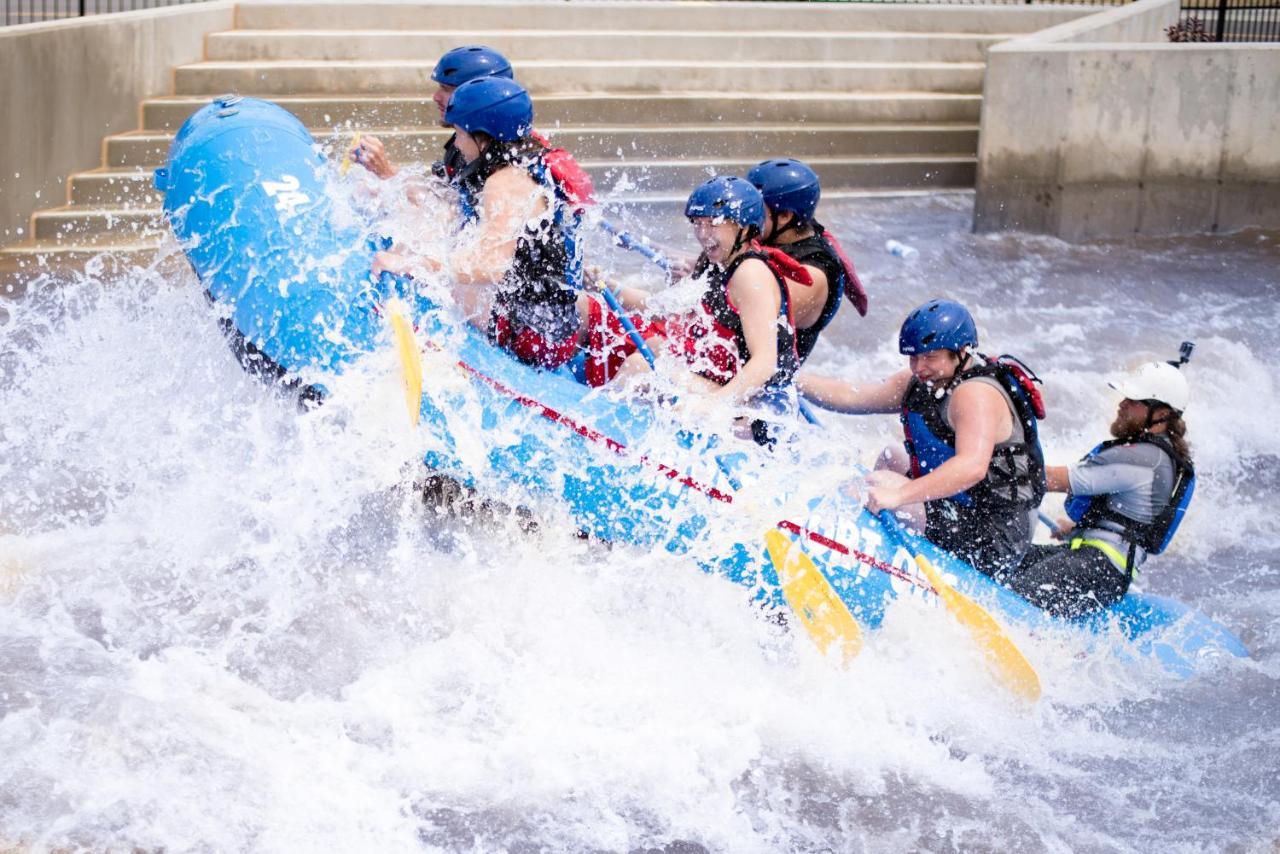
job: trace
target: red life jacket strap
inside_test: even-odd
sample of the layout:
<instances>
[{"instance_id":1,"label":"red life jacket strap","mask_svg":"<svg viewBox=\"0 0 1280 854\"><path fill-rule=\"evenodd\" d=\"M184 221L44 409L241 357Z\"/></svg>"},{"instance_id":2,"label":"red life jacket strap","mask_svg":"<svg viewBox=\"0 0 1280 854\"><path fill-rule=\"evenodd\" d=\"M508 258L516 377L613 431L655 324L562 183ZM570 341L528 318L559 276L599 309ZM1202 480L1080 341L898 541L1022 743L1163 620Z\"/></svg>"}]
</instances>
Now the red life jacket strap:
<instances>
[{"instance_id":1,"label":"red life jacket strap","mask_svg":"<svg viewBox=\"0 0 1280 854\"><path fill-rule=\"evenodd\" d=\"M807 268L780 249L775 247L766 247L753 240L750 248L762 254L766 263L777 276L807 286L813 286L812 278Z\"/></svg>"},{"instance_id":2,"label":"red life jacket strap","mask_svg":"<svg viewBox=\"0 0 1280 854\"><path fill-rule=\"evenodd\" d=\"M569 203L580 209L595 204L593 184L590 177L576 161L569 152L559 147L552 147L547 138L535 131L530 136L547 150L543 153L543 160L557 185Z\"/></svg>"}]
</instances>

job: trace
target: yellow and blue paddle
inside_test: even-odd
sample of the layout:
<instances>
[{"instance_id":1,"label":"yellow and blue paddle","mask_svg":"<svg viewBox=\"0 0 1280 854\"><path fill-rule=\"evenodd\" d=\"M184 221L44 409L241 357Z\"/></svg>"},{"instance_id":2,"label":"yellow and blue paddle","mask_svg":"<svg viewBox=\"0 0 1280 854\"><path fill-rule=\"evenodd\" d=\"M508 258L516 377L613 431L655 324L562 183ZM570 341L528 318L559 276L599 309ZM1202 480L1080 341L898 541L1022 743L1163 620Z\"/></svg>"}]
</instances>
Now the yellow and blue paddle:
<instances>
[{"instance_id":1,"label":"yellow and blue paddle","mask_svg":"<svg viewBox=\"0 0 1280 854\"><path fill-rule=\"evenodd\" d=\"M362 133L357 133L346 150L345 155L339 167L339 173L340 177L345 177L353 162L352 155L359 148L362 138Z\"/></svg>"},{"instance_id":2,"label":"yellow and blue paddle","mask_svg":"<svg viewBox=\"0 0 1280 854\"><path fill-rule=\"evenodd\" d=\"M890 511L884 510L877 515L887 532L912 555L916 563L952 615L969 631L1001 682L1018 696L1032 703L1039 699L1041 691L1038 675L1029 662L992 616L984 609L949 585L924 554L911 551L906 535Z\"/></svg>"},{"instance_id":3,"label":"yellow and blue paddle","mask_svg":"<svg viewBox=\"0 0 1280 854\"><path fill-rule=\"evenodd\" d=\"M793 612L821 652L826 655L834 646L840 650L842 663L847 665L861 650L863 643L862 629L823 573L803 550L800 543L793 541L779 529L773 529L765 534L765 541L771 561L777 573L784 597Z\"/></svg>"},{"instance_id":4,"label":"yellow and blue paddle","mask_svg":"<svg viewBox=\"0 0 1280 854\"><path fill-rule=\"evenodd\" d=\"M400 360L402 380L412 425L417 426L420 417L423 376L421 359L411 325L408 319L404 302L396 297L386 302L385 309Z\"/></svg>"}]
</instances>

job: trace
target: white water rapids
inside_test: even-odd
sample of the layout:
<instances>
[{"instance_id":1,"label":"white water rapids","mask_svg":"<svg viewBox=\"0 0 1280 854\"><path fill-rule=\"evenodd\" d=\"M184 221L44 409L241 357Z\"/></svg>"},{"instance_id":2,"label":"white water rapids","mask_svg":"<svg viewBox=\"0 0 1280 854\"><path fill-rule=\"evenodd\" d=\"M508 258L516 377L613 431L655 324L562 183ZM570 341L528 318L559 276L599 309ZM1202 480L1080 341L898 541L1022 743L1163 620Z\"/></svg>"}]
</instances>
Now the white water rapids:
<instances>
[{"instance_id":1,"label":"white water rapids","mask_svg":"<svg viewBox=\"0 0 1280 854\"><path fill-rule=\"evenodd\" d=\"M112 280L36 281L25 300L0 306L0 849L223 851L1273 851L1280 842L1280 479L1280 401L1270 358L1280 345L1280 248L1276 234L1072 245L1027 235L976 236L967 232L970 196L827 203L821 216L854 256L872 297L868 319L846 307L814 357L818 367L870 378L897 368L896 327L911 306L943 294L969 304L992 351L1018 354L1047 380L1046 454L1066 463L1103 438L1113 407L1103 388L1110 373L1142 358L1174 358L1180 340L1196 340L1189 425L1201 486L1174 550L1149 562L1139 584L1205 611L1240 635L1253 654L1180 682L1146 659L1129 661L1031 641L1046 696L1033 711L1018 710L992 684L966 636L937 612L896 612L846 672L831 668L799 637L759 618L740 589L675 557L584 543L551 505L535 535L513 521L440 518L411 489L420 444L408 428L390 352L342 378L329 403L303 416L236 366L194 281L141 270ZM827 418L839 440L874 448L896 436L896 420ZM685 223L672 214L627 220L636 230L691 247ZM906 263L882 251L889 236L918 247L920 258ZM638 261L598 242L605 263L639 276Z\"/></svg>"}]
</instances>

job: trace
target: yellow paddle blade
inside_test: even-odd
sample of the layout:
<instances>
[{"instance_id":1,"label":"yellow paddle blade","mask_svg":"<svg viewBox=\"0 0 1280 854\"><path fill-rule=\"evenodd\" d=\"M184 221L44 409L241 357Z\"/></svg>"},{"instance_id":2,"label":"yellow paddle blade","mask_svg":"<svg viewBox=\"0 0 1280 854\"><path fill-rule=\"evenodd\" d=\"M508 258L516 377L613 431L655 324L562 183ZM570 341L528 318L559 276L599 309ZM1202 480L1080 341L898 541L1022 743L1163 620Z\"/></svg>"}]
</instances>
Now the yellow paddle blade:
<instances>
[{"instance_id":1,"label":"yellow paddle blade","mask_svg":"<svg viewBox=\"0 0 1280 854\"><path fill-rule=\"evenodd\" d=\"M339 173L340 177L345 177L353 162L351 156L355 150L359 147L362 137L362 133L357 133L353 139L352 143L346 150L342 161L339 166Z\"/></svg>"},{"instance_id":2,"label":"yellow paddle blade","mask_svg":"<svg viewBox=\"0 0 1280 854\"><path fill-rule=\"evenodd\" d=\"M787 602L820 651L826 654L833 644L838 644L841 650L843 664L851 661L861 649L863 641L861 628L827 579L801 547L780 530L775 529L765 533L765 541L770 558L776 570Z\"/></svg>"},{"instance_id":3,"label":"yellow paddle blade","mask_svg":"<svg viewBox=\"0 0 1280 854\"><path fill-rule=\"evenodd\" d=\"M411 423L416 426L420 416L423 379L422 365L412 328L405 315L403 303L399 300L390 300L386 307L388 319L391 325L400 361L402 377Z\"/></svg>"},{"instance_id":4,"label":"yellow paddle blade","mask_svg":"<svg viewBox=\"0 0 1280 854\"><path fill-rule=\"evenodd\" d=\"M991 615L972 600L957 591L945 582L938 571L924 555L918 553L915 558L917 564L953 616L970 631L1000 678L1014 693L1032 703L1040 699L1041 687L1035 670Z\"/></svg>"}]
</instances>

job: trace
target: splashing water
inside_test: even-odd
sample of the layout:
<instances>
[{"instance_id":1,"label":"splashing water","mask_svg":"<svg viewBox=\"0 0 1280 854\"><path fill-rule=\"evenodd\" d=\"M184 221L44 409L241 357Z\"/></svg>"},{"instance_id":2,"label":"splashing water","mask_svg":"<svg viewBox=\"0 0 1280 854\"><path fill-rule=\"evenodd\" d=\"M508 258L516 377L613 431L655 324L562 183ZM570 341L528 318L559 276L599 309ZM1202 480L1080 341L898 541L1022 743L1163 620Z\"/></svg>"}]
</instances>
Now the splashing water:
<instances>
[{"instance_id":1,"label":"splashing water","mask_svg":"<svg viewBox=\"0 0 1280 854\"><path fill-rule=\"evenodd\" d=\"M1101 438L1111 413L1104 378L1139 357L1172 357L1183 338L1198 342L1188 422L1202 485L1174 551L1152 561L1139 583L1189 602L1237 631L1255 655L1179 683L1148 662L1086 656L1060 639L1027 639L1047 694L1033 712L1014 708L993 688L963 631L932 612L897 607L848 671L838 671L750 606L744 591L676 557L581 541L556 506L534 507L535 533L515 514L465 520L437 514L414 490L422 439L408 430L391 352L374 354L334 383L328 403L305 414L239 371L194 280L143 268L113 280L35 281L0 330L0 846L231 850L869 850L1267 850L1280 828L1280 571L1280 523L1272 510L1280 403L1266 355L1280 343L1280 250L1270 234L1071 246L1025 235L969 235L968 196L825 204L824 221L852 251L873 299L869 319L845 309L814 356L818 368L869 379L901 365L892 343L900 317L921 300L944 294L969 303L992 350L1019 354L1047 379L1049 460L1072 460ZM833 440L872 450L895 437L894 419L828 419ZM692 245L679 217L635 212L627 225L671 245ZM600 240L590 248L634 282L650 275ZM922 253L911 266L882 252L886 237L904 238Z\"/></svg>"}]
</instances>

